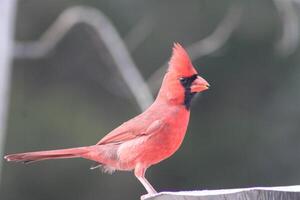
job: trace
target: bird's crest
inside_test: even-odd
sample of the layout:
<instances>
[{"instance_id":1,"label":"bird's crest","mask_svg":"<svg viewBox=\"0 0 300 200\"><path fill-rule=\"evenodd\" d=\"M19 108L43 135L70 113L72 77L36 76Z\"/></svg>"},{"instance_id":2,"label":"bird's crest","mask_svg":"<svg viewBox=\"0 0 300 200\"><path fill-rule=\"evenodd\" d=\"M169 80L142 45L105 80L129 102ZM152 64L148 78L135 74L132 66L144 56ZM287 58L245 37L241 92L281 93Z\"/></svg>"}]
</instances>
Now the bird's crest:
<instances>
[{"instance_id":1,"label":"bird's crest","mask_svg":"<svg viewBox=\"0 0 300 200\"><path fill-rule=\"evenodd\" d=\"M193 66L189 56L185 49L178 43L174 43L172 56L169 63L169 67L168 71L173 72L174 72L183 76L190 76L196 74L198 74L197 73Z\"/></svg>"}]
</instances>

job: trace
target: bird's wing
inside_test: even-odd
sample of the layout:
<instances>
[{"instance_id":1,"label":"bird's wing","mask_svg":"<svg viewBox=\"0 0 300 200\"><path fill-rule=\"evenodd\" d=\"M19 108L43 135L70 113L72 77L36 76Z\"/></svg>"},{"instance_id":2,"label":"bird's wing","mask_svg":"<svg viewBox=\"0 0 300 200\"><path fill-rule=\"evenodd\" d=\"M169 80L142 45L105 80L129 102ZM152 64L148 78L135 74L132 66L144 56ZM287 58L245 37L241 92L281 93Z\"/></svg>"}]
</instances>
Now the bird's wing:
<instances>
[{"instance_id":1,"label":"bird's wing","mask_svg":"<svg viewBox=\"0 0 300 200\"><path fill-rule=\"evenodd\" d=\"M111 143L122 143L126 141L134 139L141 136L144 136L156 133L164 127L164 122L160 120L156 120L153 122L147 127L135 124L136 123L128 123L128 122L123 124L119 127L114 130L103 138L97 143L97 145L101 145Z\"/></svg>"}]
</instances>

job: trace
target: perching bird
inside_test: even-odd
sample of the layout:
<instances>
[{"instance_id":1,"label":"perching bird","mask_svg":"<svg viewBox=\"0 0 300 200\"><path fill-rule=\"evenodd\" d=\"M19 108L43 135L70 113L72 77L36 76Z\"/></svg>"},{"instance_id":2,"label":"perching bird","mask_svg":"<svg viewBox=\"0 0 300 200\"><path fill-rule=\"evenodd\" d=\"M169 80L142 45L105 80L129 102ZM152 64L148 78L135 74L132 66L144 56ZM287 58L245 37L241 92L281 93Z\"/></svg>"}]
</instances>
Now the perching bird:
<instances>
[{"instance_id":1,"label":"perching bird","mask_svg":"<svg viewBox=\"0 0 300 200\"><path fill-rule=\"evenodd\" d=\"M103 167L104 171L111 172L115 170L122 170L129 171L133 170L136 177L143 185L149 194L153 194L157 192L146 179L145 174L147 168L171 156L180 146L186 133L190 115L190 109L191 101L195 94L208 89L209 85L207 81L199 76L192 64L188 54L180 44L175 43L173 49L173 53L169 63L169 67L164 77L162 85L155 101L146 111L124 123L112 131L103 138L95 145L90 146L55 150L21 153L4 156L7 161L13 161L27 163L43 160L52 159L75 158L79 157L95 161Z\"/></svg>"}]
</instances>

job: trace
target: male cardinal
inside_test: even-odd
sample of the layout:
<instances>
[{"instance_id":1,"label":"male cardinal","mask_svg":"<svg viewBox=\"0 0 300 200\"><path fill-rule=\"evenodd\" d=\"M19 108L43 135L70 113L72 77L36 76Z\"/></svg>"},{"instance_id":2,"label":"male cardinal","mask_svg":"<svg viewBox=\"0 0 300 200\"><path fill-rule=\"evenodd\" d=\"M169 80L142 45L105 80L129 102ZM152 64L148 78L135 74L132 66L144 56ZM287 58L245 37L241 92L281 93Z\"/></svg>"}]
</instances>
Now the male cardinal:
<instances>
[{"instance_id":1,"label":"male cardinal","mask_svg":"<svg viewBox=\"0 0 300 200\"><path fill-rule=\"evenodd\" d=\"M192 64L188 54L180 44L175 43L173 49L173 53L169 63L169 67L164 77L162 85L155 101L146 111L124 123L112 131L99 141L96 145L81 147L64 149L22 153L8 155L4 157L7 161L13 161L27 163L43 160L52 159L75 158L79 157L95 161L107 172L112 172L115 170L122 170L129 171L134 170L135 175L145 188L149 194L155 194L155 190L145 177L145 172L147 168L169 157L180 147L186 132L190 115L190 109L191 101L195 94L208 89L209 85L207 81L199 76Z\"/></svg>"}]
</instances>

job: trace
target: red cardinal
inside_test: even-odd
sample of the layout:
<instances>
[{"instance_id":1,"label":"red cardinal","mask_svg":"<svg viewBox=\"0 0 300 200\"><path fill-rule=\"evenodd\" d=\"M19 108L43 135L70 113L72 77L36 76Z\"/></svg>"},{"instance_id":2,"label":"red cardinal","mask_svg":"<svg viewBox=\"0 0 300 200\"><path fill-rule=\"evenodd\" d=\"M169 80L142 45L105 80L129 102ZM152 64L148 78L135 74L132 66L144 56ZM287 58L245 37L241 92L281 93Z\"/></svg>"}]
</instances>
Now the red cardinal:
<instances>
[{"instance_id":1,"label":"red cardinal","mask_svg":"<svg viewBox=\"0 0 300 200\"><path fill-rule=\"evenodd\" d=\"M169 67L164 77L161 88L155 101L146 111L124 123L112 131L103 138L95 145L83 147L44 151L14 154L5 156L5 160L27 163L43 160L52 159L75 158L79 157L95 161L101 165L106 172L112 172L115 170L122 170L129 171L133 170L136 177L143 185L149 194L157 193L145 177L145 171L151 166L169 157L180 147L186 132L190 115L190 106L192 98L195 94L208 89L209 85L207 81L200 77L193 66L187 53L181 45L176 43L173 48L173 54L169 63Z\"/></svg>"}]
</instances>

